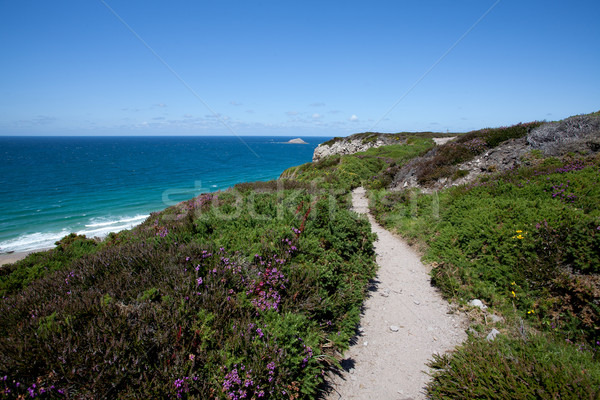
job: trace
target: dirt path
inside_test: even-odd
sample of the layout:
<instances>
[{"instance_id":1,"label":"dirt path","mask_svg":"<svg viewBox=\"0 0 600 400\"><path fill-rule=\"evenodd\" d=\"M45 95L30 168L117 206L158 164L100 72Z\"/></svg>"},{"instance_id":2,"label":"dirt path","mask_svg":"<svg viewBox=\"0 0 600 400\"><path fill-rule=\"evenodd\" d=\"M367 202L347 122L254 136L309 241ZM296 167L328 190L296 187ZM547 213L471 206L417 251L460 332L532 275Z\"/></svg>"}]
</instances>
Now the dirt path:
<instances>
[{"instance_id":1,"label":"dirt path","mask_svg":"<svg viewBox=\"0 0 600 400\"><path fill-rule=\"evenodd\" d=\"M353 191L353 207L356 212L367 214L373 230L378 236L375 247L380 268L369 297L366 301L356 342L344 355L342 375L332 378L332 392L327 396L327 400L350 399L375 399L379 400L398 399L425 399L424 386L428 380L426 363L434 353L444 353L466 339L464 331L464 320L459 314L449 314L449 305L431 285L428 270L420 261L420 257L403 241L380 226L368 212L368 202L363 187Z\"/></svg>"},{"instance_id":2,"label":"dirt path","mask_svg":"<svg viewBox=\"0 0 600 400\"><path fill-rule=\"evenodd\" d=\"M454 135L453 137L435 138L433 138L433 140L436 144L437 146L442 145L456 138Z\"/></svg>"}]
</instances>

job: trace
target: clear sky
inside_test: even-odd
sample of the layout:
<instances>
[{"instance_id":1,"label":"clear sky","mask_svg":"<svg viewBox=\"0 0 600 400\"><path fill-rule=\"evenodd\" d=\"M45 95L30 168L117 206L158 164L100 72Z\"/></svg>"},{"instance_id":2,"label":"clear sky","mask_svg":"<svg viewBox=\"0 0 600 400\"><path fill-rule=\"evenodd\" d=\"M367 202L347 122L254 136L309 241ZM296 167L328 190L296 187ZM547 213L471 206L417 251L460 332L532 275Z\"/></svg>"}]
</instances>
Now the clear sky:
<instances>
[{"instance_id":1,"label":"clear sky","mask_svg":"<svg viewBox=\"0 0 600 400\"><path fill-rule=\"evenodd\" d=\"M236 135L342 136L361 131L465 131L537 120L552 120L600 110L600 1L483 0L391 1L257 1L17 0L0 0L0 135Z\"/></svg>"}]
</instances>

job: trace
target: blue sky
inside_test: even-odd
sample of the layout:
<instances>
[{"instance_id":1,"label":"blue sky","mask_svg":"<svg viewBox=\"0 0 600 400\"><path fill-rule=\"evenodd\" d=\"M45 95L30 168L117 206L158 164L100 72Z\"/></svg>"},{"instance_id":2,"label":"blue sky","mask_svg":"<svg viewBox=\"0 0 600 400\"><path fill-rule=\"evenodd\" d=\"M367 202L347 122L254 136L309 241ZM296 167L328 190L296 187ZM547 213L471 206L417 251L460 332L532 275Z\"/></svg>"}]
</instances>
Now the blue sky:
<instances>
[{"instance_id":1,"label":"blue sky","mask_svg":"<svg viewBox=\"0 0 600 400\"><path fill-rule=\"evenodd\" d=\"M395 1L168 1L66 0L62 1L0 0L0 135L236 135L341 136L364 131L463 131L536 120L550 120L600 110L600 45L599 2L483 0Z\"/></svg>"}]
</instances>

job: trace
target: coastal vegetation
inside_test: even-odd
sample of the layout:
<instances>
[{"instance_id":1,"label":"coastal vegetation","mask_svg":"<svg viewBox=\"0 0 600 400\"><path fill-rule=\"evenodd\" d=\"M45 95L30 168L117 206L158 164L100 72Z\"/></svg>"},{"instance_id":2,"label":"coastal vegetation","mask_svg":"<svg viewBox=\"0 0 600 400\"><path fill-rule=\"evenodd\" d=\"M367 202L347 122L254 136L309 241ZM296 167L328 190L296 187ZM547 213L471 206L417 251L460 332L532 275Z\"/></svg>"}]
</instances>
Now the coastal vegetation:
<instances>
[{"instance_id":1,"label":"coastal vegetation","mask_svg":"<svg viewBox=\"0 0 600 400\"><path fill-rule=\"evenodd\" d=\"M540 126L541 122L531 122L533 123L519 124L507 127L491 128L474 131L461 135L455 140L443 146L441 146L428 159L417 159L414 163L414 167L417 171L416 175L418 183L424 185L442 178L456 177L462 173L456 165L468 161L490 149L494 148L507 140L520 138L526 136L531 130Z\"/></svg>"},{"instance_id":2,"label":"coastal vegetation","mask_svg":"<svg viewBox=\"0 0 600 400\"><path fill-rule=\"evenodd\" d=\"M484 174L466 184L435 191L413 188L390 190L402 168L412 167L421 185L459 175L458 165L517 139L529 138L547 125L535 122L469 132L442 146L435 146L431 133L402 135L402 142L350 155L334 155L286 170L277 181L244 183L222 192L202 195L154 214L136 228L109 235L103 242L74 235L64 238L54 250L35 254L0 270L0 398L148 398L295 399L319 397L327 371L331 370L355 333L369 280L375 276L373 239L367 220L350 211L349 190L362 185L370 189L371 209L378 221L419 247L432 267L432 283L471 318L468 340L451 354L437 356L429 363L433 370L428 395L433 399L511 398L598 398L600 378L600 155L588 149L552 155L530 147L517 168ZM489 307L484 310L467 305L471 299L479 299ZM491 327L500 331L494 340L486 340ZM373 140L370 132L360 137Z\"/></svg>"},{"instance_id":3,"label":"coastal vegetation","mask_svg":"<svg viewBox=\"0 0 600 400\"><path fill-rule=\"evenodd\" d=\"M466 399L496 394L494 398L552 397L555 387L560 387L564 394L573 393L569 382L577 382L578 394L567 398L594 398L600 382L600 367L597 362L600 349L600 292L599 288L600 256L600 157L538 160L538 164L507 173L493 175L471 185L458 187L432 194L379 191L373 197L373 210L379 221L425 249L424 259L433 264L432 281L448 297L463 304L472 299L480 299L504 318L505 323L497 325L485 320L485 314L475 314L471 338L452 358L441 357L431 364L440 370L430 387L435 399L450 395L460 388ZM495 326L506 335L499 343L489 346L481 345L491 326ZM507 375L527 385L489 385ZM490 354L503 362L490 363ZM543 371L553 371L548 377Z\"/></svg>"},{"instance_id":4,"label":"coastal vegetation","mask_svg":"<svg viewBox=\"0 0 600 400\"><path fill-rule=\"evenodd\" d=\"M457 134L432 132L402 132L390 134L389 133L369 132L363 132L351 136L352 139L360 140L363 144L374 142L378 140L384 140L392 142L397 141L402 141L408 138L417 136L423 138L451 137ZM335 137L321 144L325 146L330 146L336 143L342 142L348 138Z\"/></svg>"},{"instance_id":5,"label":"coastal vegetation","mask_svg":"<svg viewBox=\"0 0 600 400\"><path fill-rule=\"evenodd\" d=\"M597 398L600 390L600 156L581 145L578 152L570 152L559 157L547 157L539 150L530 150L520 168L486 175L469 184L428 193L415 188L398 192L385 190L372 191L371 208L378 221L388 228L399 233L424 251L424 260L432 264L432 282L451 300L463 305L472 318L469 339L450 356L438 356L429 364L435 371L428 389L431 398L574 398ZM485 312L467 307L467 301L479 298L490 308ZM493 327L502 334L491 343L485 338ZM435 165L425 167L428 177L436 173ZM436 164L442 170L453 162ZM485 148L471 153L480 153L492 145L486 142ZM501 318L490 318L489 309ZM457 147L468 138L462 137Z\"/></svg>"},{"instance_id":6,"label":"coastal vegetation","mask_svg":"<svg viewBox=\"0 0 600 400\"><path fill-rule=\"evenodd\" d=\"M397 169L409 160L424 154L433 148L435 144L431 138L416 135L405 138L405 144L396 144L375 148L371 148L366 151L350 155L333 155L318 161L290 168L282 173L281 179L291 179L301 182L309 182L320 188L336 190L346 192L363 184L373 188L384 188L390 183Z\"/></svg>"},{"instance_id":7,"label":"coastal vegetation","mask_svg":"<svg viewBox=\"0 0 600 400\"><path fill-rule=\"evenodd\" d=\"M359 319L359 312L367 282L375 273L371 235L367 221L348 211L344 197L313 192L308 185L291 183L284 186L273 183L244 184L227 192L206 194L151 216L146 222L132 230L110 235L101 248L23 285L5 294L0 304L0 361L1 393L4 398L24 396L80 398L89 397L130 398L283 398L314 397L326 369L334 362L334 351L345 349ZM33 262L29 259L16 264L8 278L12 280L19 266ZM63 243L67 252L81 241L73 240Z\"/></svg>"}]
</instances>

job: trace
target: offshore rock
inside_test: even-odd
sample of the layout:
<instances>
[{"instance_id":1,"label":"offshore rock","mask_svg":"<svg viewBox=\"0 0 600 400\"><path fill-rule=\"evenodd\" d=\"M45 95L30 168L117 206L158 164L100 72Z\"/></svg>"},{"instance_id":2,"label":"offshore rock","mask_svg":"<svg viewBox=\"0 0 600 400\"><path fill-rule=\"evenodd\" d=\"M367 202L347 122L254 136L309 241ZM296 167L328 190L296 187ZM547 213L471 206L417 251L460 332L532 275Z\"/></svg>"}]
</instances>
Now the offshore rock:
<instances>
[{"instance_id":1,"label":"offshore rock","mask_svg":"<svg viewBox=\"0 0 600 400\"><path fill-rule=\"evenodd\" d=\"M285 143L296 144L309 144L302 139L300 138L294 138L296 139L292 139Z\"/></svg>"}]
</instances>

